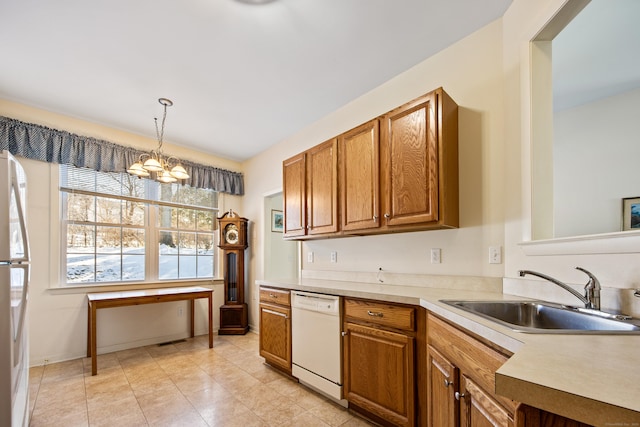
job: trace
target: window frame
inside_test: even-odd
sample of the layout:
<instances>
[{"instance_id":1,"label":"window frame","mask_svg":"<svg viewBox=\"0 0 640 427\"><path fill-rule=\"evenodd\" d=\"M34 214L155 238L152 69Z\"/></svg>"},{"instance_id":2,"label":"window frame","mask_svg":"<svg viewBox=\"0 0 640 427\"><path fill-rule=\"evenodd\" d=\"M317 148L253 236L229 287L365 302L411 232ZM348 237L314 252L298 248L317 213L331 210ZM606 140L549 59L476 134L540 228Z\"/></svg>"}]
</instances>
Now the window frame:
<instances>
[{"instance_id":1,"label":"window frame","mask_svg":"<svg viewBox=\"0 0 640 427\"><path fill-rule=\"evenodd\" d=\"M58 257L59 273L59 287L69 289L86 287L125 286L141 284L163 284L189 282L210 282L219 279L220 274L219 270L220 266L218 244L219 237L217 219L221 197L221 193L217 192L215 201L216 207L208 207L168 201L156 200L147 194L147 198L140 198L67 187L62 185L61 176L64 172L65 165L60 165L53 174L57 175L56 184L56 198L59 205L59 244L60 252ZM89 223L98 226L113 226L123 228L138 228L144 230L145 236L145 278L141 280L96 281L95 273L93 281L69 282L67 276L67 227L72 224L80 224L82 221L68 221L67 216L67 203L64 194L81 194L96 197L109 198L121 201L128 201L144 204L144 226L133 226L122 222L116 223L106 223L98 222L98 217L94 218L95 222ZM159 274L160 255L159 238L161 231L166 231L167 227L160 227L157 218L160 206L181 209L189 209L197 211L203 211L213 216L212 233L212 261L213 275L208 277L197 277L160 279ZM153 180L142 178L149 182L144 185L156 185ZM196 232L196 230L187 230L187 232ZM94 246L94 257L97 252ZM122 251L120 255L122 261Z\"/></svg>"}]
</instances>

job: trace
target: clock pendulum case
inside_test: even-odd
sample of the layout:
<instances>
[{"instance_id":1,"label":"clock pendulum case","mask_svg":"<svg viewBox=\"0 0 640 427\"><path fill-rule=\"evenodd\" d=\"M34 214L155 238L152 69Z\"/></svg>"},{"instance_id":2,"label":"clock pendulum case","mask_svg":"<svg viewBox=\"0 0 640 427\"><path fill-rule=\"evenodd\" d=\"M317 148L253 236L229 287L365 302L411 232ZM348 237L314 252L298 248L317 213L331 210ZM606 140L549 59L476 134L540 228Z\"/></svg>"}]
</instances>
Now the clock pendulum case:
<instances>
[{"instance_id":1,"label":"clock pendulum case","mask_svg":"<svg viewBox=\"0 0 640 427\"><path fill-rule=\"evenodd\" d=\"M219 335L245 335L248 331L248 310L247 305L244 301L244 291L245 265L244 260L245 250L248 246L247 235L247 228L248 220L230 210L219 218L220 242L219 247L223 251L224 297L224 303L220 308L220 322Z\"/></svg>"}]
</instances>

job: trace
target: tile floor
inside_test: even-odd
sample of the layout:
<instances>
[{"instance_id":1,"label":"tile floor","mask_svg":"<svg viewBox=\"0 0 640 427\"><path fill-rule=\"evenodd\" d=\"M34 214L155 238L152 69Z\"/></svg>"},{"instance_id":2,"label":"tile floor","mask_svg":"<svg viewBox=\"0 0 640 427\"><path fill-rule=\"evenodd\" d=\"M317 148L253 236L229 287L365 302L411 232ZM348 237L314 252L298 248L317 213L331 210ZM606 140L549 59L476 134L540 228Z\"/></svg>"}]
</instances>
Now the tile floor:
<instances>
[{"instance_id":1,"label":"tile floor","mask_svg":"<svg viewBox=\"0 0 640 427\"><path fill-rule=\"evenodd\" d=\"M168 426L243 426L366 426L370 424L316 393L282 375L265 364L258 352L258 334L250 333L243 336L214 336L214 349L208 349L207 337L203 336L163 346L148 346L98 356L98 376L91 376L91 360L87 358L30 368L30 392L31 426Z\"/></svg>"}]
</instances>

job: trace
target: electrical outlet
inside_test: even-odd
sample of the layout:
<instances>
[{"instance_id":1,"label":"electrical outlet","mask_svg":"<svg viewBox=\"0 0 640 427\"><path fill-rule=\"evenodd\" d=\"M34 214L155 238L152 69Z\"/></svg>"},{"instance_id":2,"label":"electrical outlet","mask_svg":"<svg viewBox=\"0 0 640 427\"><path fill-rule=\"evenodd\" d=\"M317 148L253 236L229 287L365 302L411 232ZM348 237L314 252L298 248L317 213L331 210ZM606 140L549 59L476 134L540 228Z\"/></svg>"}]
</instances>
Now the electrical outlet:
<instances>
[{"instance_id":1,"label":"electrical outlet","mask_svg":"<svg viewBox=\"0 0 640 427\"><path fill-rule=\"evenodd\" d=\"M314 262L314 253L312 252L308 252L307 257L307 262L312 263Z\"/></svg>"},{"instance_id":2,"label":"electrical outlet","mask_svg":"<svg viewBox=\"0 0 640 427\"><path fill-rule=\"evenodd\" d=\"M337 253L336 251L332 251L330 254L330 262L333 263L337 263Z\"/></svg>"},{"instance_id":3,"label":"electrical outlet","mask_svg":"<svg viewBox=\"0 0 640 427\"><path fill-rule=\"evenodd\" d=\"M489 263L492 264L502 264L501 248L500 246L494 247L496 246L491 246L493 247L489 247Z\"/></svg>"},{"instance_id":4,"label":"electrical outlet","mask_svg":"<svg viewBox=\"0 0 640 427\"><path fill-rule=\"evenodd\" d=\"M431 263L433 264L437 264L441 263L441 249L439 248L432 248L431 251Z\"/></svg>"},{"instance_id":5,"label":"electrical outlet","mask_svg":"<svg viewBox=\"0 0 640 427\"><path fill-rule=\"evenodd\" d=\"M182 317L183 315L183 307L179 307L178 310L178 317Z\"/></svg>"}]
</instances>

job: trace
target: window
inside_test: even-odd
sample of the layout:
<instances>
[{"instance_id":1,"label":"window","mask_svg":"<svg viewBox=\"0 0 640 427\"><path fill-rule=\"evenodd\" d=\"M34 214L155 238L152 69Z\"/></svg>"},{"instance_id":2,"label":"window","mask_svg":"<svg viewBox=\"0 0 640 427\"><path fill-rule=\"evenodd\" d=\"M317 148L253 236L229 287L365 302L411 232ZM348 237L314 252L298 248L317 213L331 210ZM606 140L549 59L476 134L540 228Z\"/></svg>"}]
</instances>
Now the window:
<instances>
[{"instance_id":1,"label":"window","mask_svg":"<svg viewBox=\"0 0 640 427\"><path fill-rule=\"evenodd\" d=\"M215 273L214 253L216 234L217 192L210 190L200 189L178 184L161 184L155 181L133 177L126 173L108 173L60 165L60 189L62 212L62 234L66 241L63 261L67 284L75 284L213 278Z\"/></svg>"}]
</instances>

